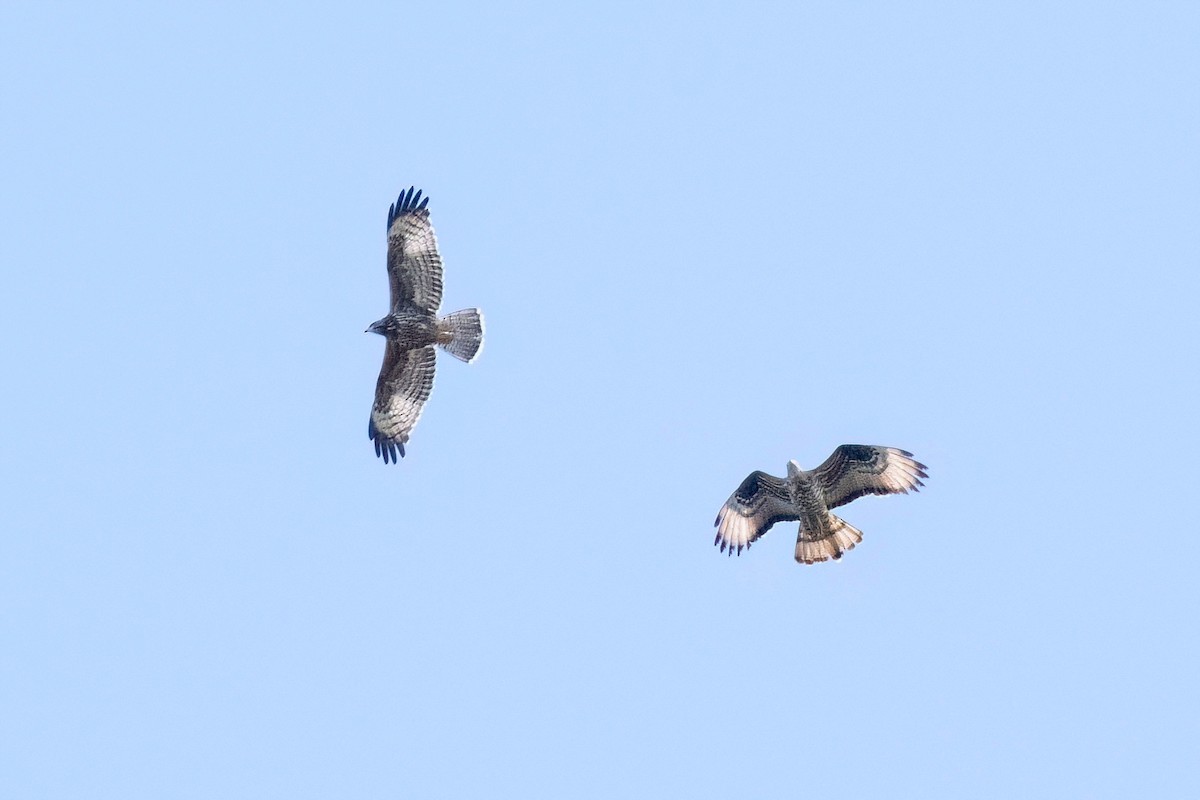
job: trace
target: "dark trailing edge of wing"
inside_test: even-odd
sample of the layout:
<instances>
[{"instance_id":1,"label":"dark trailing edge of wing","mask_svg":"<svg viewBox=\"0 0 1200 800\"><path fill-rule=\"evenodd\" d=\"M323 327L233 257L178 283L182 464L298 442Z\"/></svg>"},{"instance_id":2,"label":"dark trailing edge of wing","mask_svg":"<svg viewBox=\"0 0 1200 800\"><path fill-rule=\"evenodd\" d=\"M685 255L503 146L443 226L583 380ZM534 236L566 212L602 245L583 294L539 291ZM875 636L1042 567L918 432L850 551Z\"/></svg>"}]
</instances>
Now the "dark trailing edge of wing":
<instances>
[{"instance_id":1,"label":"dark trailing edge of wing","mask_svg":"<svg viewBox=\"0 0 1200 800\"><path fill-rule=\"evenodd\" d=\"M373 419L369 419L368 433L370 439L374 440L375 450L377 457L382 457L385 462L398 463L398 457L405 457L405 449L403 443L399 443L384 436L377 430Z\"/></svg>"},{"instance_id":2,"label":"dark trailing edge of wing","mask_svg":"<svg viewBox=\"0 0 1200 800\"><path fill-rule=\"evenodd\" d=\"M395 203L390 206L387 221L387 228L390 229L396 217L406 213L415 213L425 209L429 200L428 196L422 199L420 190L415 190L411 185L409 190L401 192Z\"/></svg>"}]
</instances>

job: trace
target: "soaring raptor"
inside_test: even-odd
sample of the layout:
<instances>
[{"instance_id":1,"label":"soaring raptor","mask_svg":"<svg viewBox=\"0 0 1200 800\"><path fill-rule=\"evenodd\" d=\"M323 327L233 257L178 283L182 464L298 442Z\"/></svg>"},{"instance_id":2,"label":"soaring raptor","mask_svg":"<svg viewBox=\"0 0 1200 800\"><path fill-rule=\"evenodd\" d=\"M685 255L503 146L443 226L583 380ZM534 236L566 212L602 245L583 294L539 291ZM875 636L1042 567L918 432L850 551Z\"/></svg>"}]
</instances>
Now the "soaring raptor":
<instances>
[{"instance_id":1,"label":"soaring raptor","mask_svg":"<svg viewBox=\"0 0 1200 800\"><path fill-rule=\"evenodd\" d=\"M483 341L483 320L479 309L473 308L438 317L443 291L443 266L427 208L428 200L410 186L389 209L387 220L387 269L390 286L390 314L372 324L367 330L384 336L387 341L383 364L378 378L368 431L375 445L376 455L394 463L405 454L405 446L431 392L435 369L435 346L440 346L457 358L470 363L477 355Z\"/></svg>"},{"instance_id":2,"label":"soaring raptor","mask_svg":"<svg viewBox=\"0 0 1200 800\"><path fill-rule=\"evenodd\" d=\"M839 558L862 540L862 532L828 511L867 494L909 493L924 485L920 479L928 477L925 466L912 458L912 453L894 448L863 445L842 445L822 464L812 471L804 471L794 459L787 464L787 479L782 479L759 471L751 472L720 510L715 521L717 529L714 545L739 555L777 522L800 521L795 551L795 561L808 564Z\"/></svg>"}]
</instances>

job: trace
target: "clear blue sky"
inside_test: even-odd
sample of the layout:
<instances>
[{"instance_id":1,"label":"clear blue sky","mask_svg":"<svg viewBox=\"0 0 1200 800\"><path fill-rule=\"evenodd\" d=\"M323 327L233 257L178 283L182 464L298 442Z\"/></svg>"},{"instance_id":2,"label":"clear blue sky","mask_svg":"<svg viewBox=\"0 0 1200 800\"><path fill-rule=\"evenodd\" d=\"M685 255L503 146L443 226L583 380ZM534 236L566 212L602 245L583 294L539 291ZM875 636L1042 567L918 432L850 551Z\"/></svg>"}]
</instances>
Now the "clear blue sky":
<instances>
[{"instance_id":1,"label":"clear blue sky","mask_svg":"<svg viewBox=\"0 0 1200 800\"><path fill-rule=\"evenodd\" d=\"M348 6L10 3L0 10L3 444L0 558L0 795L17 798L1184 797L1200 793L1200 721L1196 493L1200 251L1200 7L1191 3L1027 4L389 3ZM476 365L443 358L433 396L400 466L376 460L365 427L384 342L362 330L385 312L384 232L387 203L412 183L427 192L446 263L446 308L482 307L489 337ZM749 470L815 465L846 441L906 447L931 468L923 494L859 500L843 514L866 538L842 563L803 568L792 562L794 526L779 527L739 560L712 548L714 513Z\"/></svg>"}]
</instances>

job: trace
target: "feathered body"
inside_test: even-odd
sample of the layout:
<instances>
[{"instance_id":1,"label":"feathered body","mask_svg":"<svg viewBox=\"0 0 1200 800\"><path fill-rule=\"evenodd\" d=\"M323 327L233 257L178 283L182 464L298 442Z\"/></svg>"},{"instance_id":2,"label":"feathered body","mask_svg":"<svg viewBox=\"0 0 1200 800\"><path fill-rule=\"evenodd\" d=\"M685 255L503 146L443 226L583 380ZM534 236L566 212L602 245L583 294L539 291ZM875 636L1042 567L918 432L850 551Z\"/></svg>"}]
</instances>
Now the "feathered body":
<instances>
[{"instance_id":1,"label":"feathered body","mask_svg":"<svg viewBox=\"0 0 1200 800\"><path fill-rule=\"evenodd\" d=\"M390 313L366 329L387 339L384 361L378 378L368 431L379 457L394 462L405 455L405 446L432 389L436 361L435 347L440 346L455 357L468 362L476 357L482 345L483 323L480 311L474 308L439 317L437 313L442 300L442 261L427 207L428 200L412 187L389 208L387 221L388 241L387 267L390 289Z\"/></svg>"},{"instance_id":2,"label":"feathered body","mask_svg":"<svg viewBox=\"0 0 1200 800\"><path fill-rule=\"evenodd\" d=\"M893 448L859 445L841 445L822 465L811 471L802 470L796 461L788 462L786 478L779 478L760 471L753 472L747 477L720 510L716 519L717 534L713 544L732 555L746 549L778 522L796 521L800 523L794 558L805 565L838 558L862 541L862 532L829 511L866 494L906 493L919 490L927 468L913 459L910 452Z\"/></svg>"},{"instance_id":3,"label":"feathered body","mask_svg":"<svg viewBox=\"0 0 1200 800\"><path fill-rule=\"evenodd\" d=\"M438 328L435 316L409 310L403 310L386 317L373 324L369 330L384 336L403 350L412 350L417 348L436 344Z\"/></svg>"}]
</instances>

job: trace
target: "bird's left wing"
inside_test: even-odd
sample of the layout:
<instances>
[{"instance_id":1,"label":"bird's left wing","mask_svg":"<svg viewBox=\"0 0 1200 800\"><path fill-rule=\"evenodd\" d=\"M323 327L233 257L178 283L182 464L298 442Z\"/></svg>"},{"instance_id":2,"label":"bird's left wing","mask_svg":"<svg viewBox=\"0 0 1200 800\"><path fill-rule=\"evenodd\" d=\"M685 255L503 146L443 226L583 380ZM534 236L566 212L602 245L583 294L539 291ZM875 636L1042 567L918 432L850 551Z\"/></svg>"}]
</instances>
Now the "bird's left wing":
<instances>
[{"instance_id":1,"label":"bird's left wing","mask_svg":"<svg viewBox=\"0 0 1200 800\"><path fill-rule=\"evenodd\" d=\"M912 458L912 453L895 448L863 445L842 445L822 464L813 471L822 487L828 508L838 507L866 494L889 494L916 491L923 485L921 478L927 478L926 467Z\"/></svg>"},{"instance_id":2,"label":"bird's left wing","mask_svg":"<svg viewBox=\"0 0 1200 800\"><path fill-rule=\"evenodd\" d=\"M433 346L409 350L401 350L389 339L383 365L377 383L375 399L369 422L369 437L374 440L376 455L394 463L405 454L404 446L417 422L432 388L435 370L435 351Z\"/></svg>"},{"instance_id":3,"label":"bird's left wing","mask_svg":"<svg viewBox=\"0 0 1200 800\"><path fill-rule=\"evenodd\" d=\"M427 207L428 197L422 200L420 191L412 188L402 193L389 209L387 221L388 250L387 263L391 296L391 313L406 308L414 308L430 314L435 313L441 304L443 289L443 268L436 237Z\"/></svg>"},{"instance_id":4,"label":"bird's left wing","mask_svg":"<svg viewBox=\"0 0 1200 800\"><path fill-rule=\"evenodd\" d=\"M713 545L719 545L722 551L728 550L731 556L736 548L739 556L743 548L747 548L777 522L799 520L799 509L792 504L785 482L781 479L760 471L755 471L748 476L720 509L714 523L718 530Z\"/></svg>"}]
</instances>

